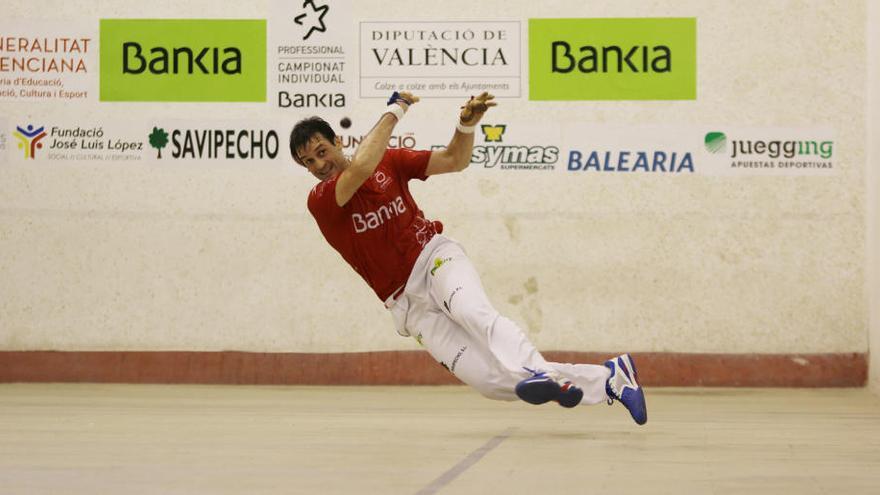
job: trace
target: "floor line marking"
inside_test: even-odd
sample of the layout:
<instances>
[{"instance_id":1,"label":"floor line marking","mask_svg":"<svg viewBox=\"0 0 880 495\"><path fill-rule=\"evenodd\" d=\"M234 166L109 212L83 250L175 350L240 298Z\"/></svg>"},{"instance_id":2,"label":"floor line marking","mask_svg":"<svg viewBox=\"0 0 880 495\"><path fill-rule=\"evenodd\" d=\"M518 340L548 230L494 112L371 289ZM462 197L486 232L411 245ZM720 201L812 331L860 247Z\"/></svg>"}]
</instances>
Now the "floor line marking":
<instances>
[{"instance_id":1,"label":"floor line marking","mask_svg":"<svg viewBox=\"0 0 880 495\"><path fill-rule=\"evenodd\" d=\"M417 492L416 495L433 495L475 464L488 453L494 449L510 436L517 428L511 427L491 439L485 444L472 452L454 466L442 474L428 485Z\"/></svg>"}]
</instances>

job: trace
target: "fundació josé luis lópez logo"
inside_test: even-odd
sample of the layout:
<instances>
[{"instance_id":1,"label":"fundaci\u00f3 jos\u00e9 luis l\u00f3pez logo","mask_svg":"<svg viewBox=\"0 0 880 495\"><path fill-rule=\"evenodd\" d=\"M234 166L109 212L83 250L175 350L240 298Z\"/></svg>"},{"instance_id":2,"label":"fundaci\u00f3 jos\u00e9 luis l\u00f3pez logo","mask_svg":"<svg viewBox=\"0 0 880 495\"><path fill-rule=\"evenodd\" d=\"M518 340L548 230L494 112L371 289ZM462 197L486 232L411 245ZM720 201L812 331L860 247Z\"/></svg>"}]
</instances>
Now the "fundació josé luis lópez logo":
<instances>
[{"instance_id":1,"label":"fundaci\u00f3 jos\u00e9 luis l\u00f3pez logo","mask_svg":"<svg viewBox=\"0 0 880 495\"><path fill-rule=\"evenodd\" d=\"M18 148L24 150L24 157L26 158L34 159L36 150L43 148L41 141L47 135L43 126L36 128L32 125L27 125L25 129L20 126L17 126L14 135L19 141Z\"/></svg>"},{"instance_id":2,"label":"fundaci\u00f3 jos\u00e9 luis l\u00f3pez logo","mask_svg":"<svg viewBox=\"0 0 880 495\"><path fill-rule=\"evenodd\" d=\"M265 102L266 96L266 20L206 19L101 19L100 27L100 101L250 102Z\"/></svg>"},{"instance_id":3,"label":"fundaci\u00f3 jos\u00e9 luis l\u00f3pez logo","mask_svg":"<svg viewBox=\"0 0 880 495\"><path fill-rule=\"evenodd\" d=\"M706 150L714 154L725 152L727 141L726 135L722 132L713 131L706 134L704 140Z\"/></svg>"}]
</instances>

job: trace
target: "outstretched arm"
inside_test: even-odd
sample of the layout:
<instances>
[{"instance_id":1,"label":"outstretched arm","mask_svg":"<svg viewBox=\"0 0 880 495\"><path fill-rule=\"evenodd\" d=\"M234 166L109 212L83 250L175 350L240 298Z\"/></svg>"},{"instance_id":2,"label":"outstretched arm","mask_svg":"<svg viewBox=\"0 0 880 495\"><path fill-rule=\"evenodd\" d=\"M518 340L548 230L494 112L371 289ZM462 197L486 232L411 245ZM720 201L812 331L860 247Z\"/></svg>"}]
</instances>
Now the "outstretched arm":
<instances>
[{"instance_id":1,"label":"outstretched arm","mask_svg":"<svg viewBox=\"0 0 880 495\"><path fill-rule=\"evenodd\" d=\"M462 171L469 166L474 142L474 128L479 122L489 107L498 105L493 101L494 95L484 92L476 97L472 97L462 108L459 118L459 124L450 142L445 150L433 152L430 158L425 172L427 176L445 173Z\"/></svg>"},{"instance_id":2,"label":"outstretched arm","mask_svg":"<svg viewBox=\"0 0 880 495\"><path fill-rule=\"evenodd\" d=\"M398 121L398 117L393 113L387 112L382 115L377 123L364 138L356 150L349 167L340 174L335 190L337 205L342 206L346 204L360 187L375 171L385 152L393 130ZM407 92L401 92L398 98L392 105L399 105L405 112L411 104L418 102L419 98Z\"/></svg>"}]
</instances>

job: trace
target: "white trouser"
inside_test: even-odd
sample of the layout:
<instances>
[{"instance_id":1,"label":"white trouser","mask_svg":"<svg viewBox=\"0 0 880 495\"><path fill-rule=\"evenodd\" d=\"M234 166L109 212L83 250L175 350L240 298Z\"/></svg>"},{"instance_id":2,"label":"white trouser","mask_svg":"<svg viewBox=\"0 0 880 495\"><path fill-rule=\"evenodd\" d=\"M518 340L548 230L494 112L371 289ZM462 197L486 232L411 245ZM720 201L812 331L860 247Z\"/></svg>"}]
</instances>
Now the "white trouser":
<instances>
[{"instance_id":1,"label":"white trouser","mask_svg":"<svg viewBox=\"0 0 880 495\"><path fill-rule=\"evenodd\" d=\"M390 299L387 303L399 334L413 336L440 363L462 381L490 399L516 400L515 385L532 374L527 369L557 372L583 389L584 396L580 404L596 404L606 400L605 384L611 372L605 367L600 365L555 363L546 361L516 324L496 311L486 296L477 272L459 244L441 235L436 235L424 248L415 265L402 294L397 300Z\"/></svg>"}]
</instances>

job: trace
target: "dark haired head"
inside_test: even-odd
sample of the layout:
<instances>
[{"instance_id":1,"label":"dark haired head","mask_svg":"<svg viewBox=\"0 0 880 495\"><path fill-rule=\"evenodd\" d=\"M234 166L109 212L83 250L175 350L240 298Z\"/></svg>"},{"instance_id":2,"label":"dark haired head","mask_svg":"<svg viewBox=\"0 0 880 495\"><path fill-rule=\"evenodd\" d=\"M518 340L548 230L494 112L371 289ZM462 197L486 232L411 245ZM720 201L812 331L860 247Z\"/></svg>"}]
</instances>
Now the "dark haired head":
<instances>
[{"instance_id":1,"label":"dark haired head","mask_svg":"<svg viewBox=\"0 0 880 495\"><path fill-rule=\"evenodd\" d=\"M289 144L291 155L296 162L302 165L302 163L299 159L297 151L306 145L315 134L321 135L331 143L335 142L336 135L331 126L325 121L319 117L314 116L299 121L294 127L290 135Z\"/></svg>"}]
</instances>

